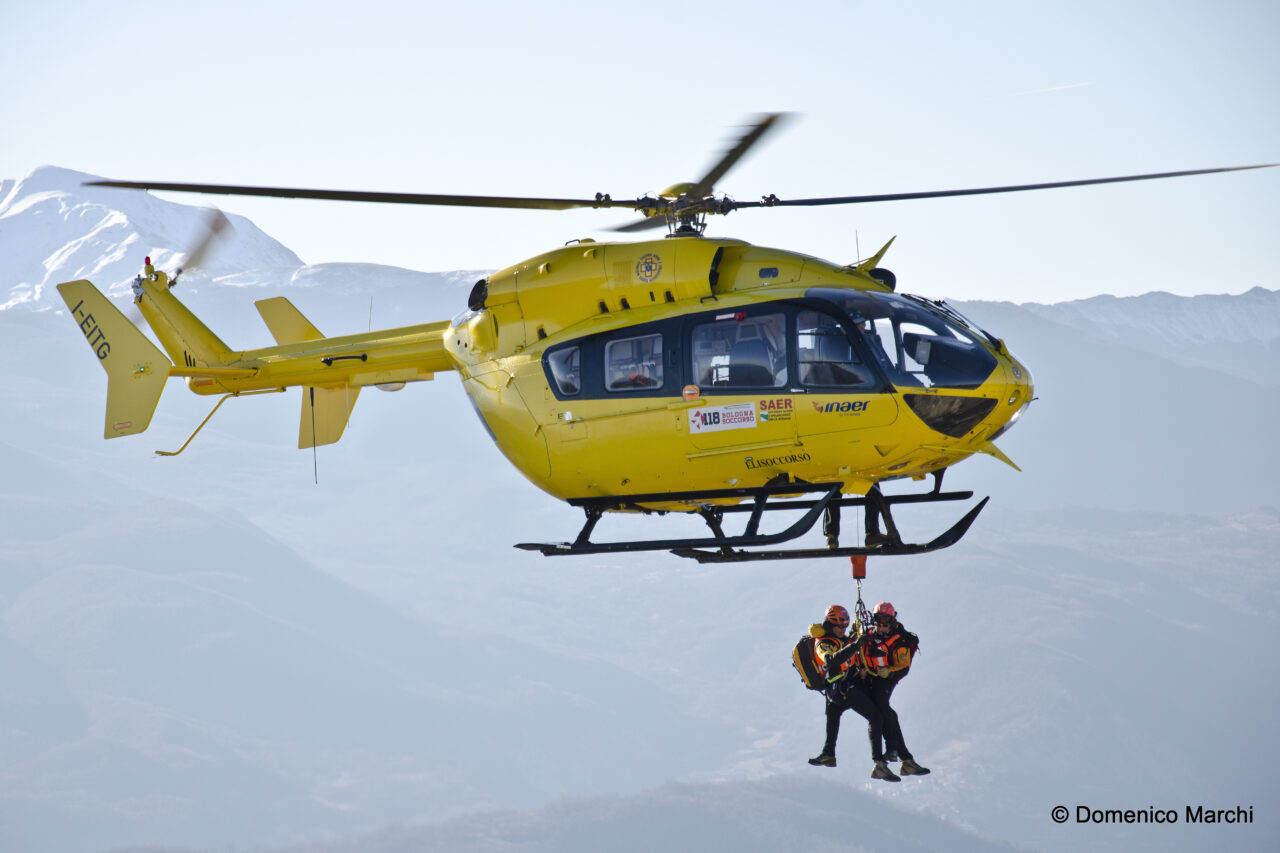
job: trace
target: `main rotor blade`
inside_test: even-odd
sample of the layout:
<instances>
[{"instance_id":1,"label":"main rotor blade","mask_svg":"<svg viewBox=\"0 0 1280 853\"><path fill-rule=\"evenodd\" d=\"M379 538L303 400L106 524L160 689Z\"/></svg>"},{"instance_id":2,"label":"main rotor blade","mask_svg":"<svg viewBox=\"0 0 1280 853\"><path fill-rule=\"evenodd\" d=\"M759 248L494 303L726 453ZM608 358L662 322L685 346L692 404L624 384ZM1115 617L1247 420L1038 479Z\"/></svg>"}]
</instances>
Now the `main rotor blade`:
<instances>
[{"instance_id":1,"label":"main rotor blade","mask_svg":"<svg viewBox=\"0 0 1280 853\"><path fill-rule=\"evenodd\" d=\"M655 215L642 219L636 220L620 226L614 226L607 229L615 232L632 233L647 231L662 228L667 226L667 217L660 215Z\"/></svg>"},{"instance_id":2,"label":"main rotor blade","mask_svg":"<svg viewBox=\"0 0 1280 853\"><path fill-rule=\"evenodd\" d=\"M759 119L717 163L684 194L690 198L700 198L710 194L714 186L743 156L755 144L773 127L789 115L785 113L762 114Z\"/></svg>"},{"instance_id":3,"label":"main rotor blade","mask_svg":"<svg viewBox=\"0 0 1280 853\"><path fill-rule=\"evenodd\" d=\"M878 202L1002 193L1159 179L1273 167L1278 164L1262 164L1242 167L1228 167L1058 182L983 188L837 197L782 200L772 196L756 202L731 202L733 208L784 206L815 206Z\"/></svg>"},{"instance_id":4,"label":"main rotor blade","mask_svg":"<svg viewBox=\"0 0 1280 853\"><path fill-rule=\"evenodd\" d=\"M404 204L554 210L621 207L639 209L634 201L616 201L606 196L596 199L560 199L376 192L240 186L228 185L101 180L86 182L86 186L95 186L208 194L237 195Z\"/></svg>"}]
</instances>

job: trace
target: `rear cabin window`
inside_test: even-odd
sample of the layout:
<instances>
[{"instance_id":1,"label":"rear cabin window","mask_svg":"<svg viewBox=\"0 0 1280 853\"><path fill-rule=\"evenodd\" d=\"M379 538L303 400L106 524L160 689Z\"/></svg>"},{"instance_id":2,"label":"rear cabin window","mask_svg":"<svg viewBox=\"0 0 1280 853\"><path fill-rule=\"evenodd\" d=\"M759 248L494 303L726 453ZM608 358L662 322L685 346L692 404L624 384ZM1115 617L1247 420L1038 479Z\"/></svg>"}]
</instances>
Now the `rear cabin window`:
<instances>
[{"instance_id":1,"label":"rear cabin window","mask_svg":"<svg viewBox=\"0 0 1280 853\"><path fill-rule=\"evenodd\" d=\"M692 330L693 378L701 387L732 389L778 388L786 385L788 378L786 350L786 316L781 313L747 317L737 312L719 317L712 322L696 325Z\"/></svg>"},{"instance_id":2,"label":"rear cabin window","mask_svg":"<svg viewBox=\"0 0 1280 853\"><path fill-rule=\"evenodd\" d=\"M664 385L662 335L658 333L641 336L611 340L604 347L606 390L613 392L621 392L653 389Z\"/></svg>"}]
</instances>

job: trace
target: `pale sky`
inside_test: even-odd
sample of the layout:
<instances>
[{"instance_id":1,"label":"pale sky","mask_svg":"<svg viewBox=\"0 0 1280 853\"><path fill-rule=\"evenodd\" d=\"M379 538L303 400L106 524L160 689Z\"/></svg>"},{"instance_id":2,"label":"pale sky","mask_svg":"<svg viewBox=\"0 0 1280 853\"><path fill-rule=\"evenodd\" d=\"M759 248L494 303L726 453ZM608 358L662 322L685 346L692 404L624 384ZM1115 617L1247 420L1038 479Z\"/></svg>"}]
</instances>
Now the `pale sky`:
<instances>
[{"instance_id":1,"label":"pale sky","mask_svg":"<svg viewBox=\"0 0 1280 853\"><path fill-rule=\"evenodd\" d=\"M1280 162L1280 6L1266 0L1010 2L649 2L638 8L556 2L227 2L7 3L0 14L7 49L0 55L0 178L15 179L46 163L120 179L443 193L569 197L633 197L701 176L745 119L764 110L796 113L716 187L740 200L922 191ZM899 236L886 260L903 290L928 296L1046 302L1157 290L1186 294L1280 287L1273 258L1280 213L1280 169L1025 194L806 209L747 210L713 219L708 232L848 262ZM309 262L366 261L430 271L501 268L578 238L620 239L603 229L632 219L629 211L501 211L217 197L207 201L250 218Z\"/></svg>"}]
</instances>

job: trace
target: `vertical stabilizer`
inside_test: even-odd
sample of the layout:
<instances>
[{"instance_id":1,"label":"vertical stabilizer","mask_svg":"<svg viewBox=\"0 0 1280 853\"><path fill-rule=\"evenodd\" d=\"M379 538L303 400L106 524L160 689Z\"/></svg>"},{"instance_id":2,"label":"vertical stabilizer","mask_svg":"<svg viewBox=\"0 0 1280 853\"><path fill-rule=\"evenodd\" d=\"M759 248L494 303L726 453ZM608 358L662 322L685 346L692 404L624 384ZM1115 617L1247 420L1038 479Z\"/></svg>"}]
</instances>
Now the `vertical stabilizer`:
<instances>
[{"instance_id":1,"label":"vertical stabilizer","mask_svg":"<svg viewBox=\"0 0 1280 853\"><path fill-rule=\"evenodd\" d=\"M298 447L302 449L337 443L343 435L351 412L359 396L360 388L344 384L326 387L308 386L303 388ZM306 341L324 340L324 336L286 297L276 297L254 303L278 344L284 345Z\"/></svg>"},{"instance_id":2,"label":"vertical stabilizer","mask_svg":"<svg viewBox=\"0 0 1280 853\"><path fill-rule=\"evenodd\" d=\"M341 386L331 388L310 386L303 389L298 448L303 449L336 443L342 436L361 389L357 387Z\"/></svg>"},{"instance_id":3,"label":"vertical stabilizer","mask_svg":"<svg viewBox=\"0 0 1280 853\"><path fill-rule=\"evenodd\" d=\"M167 379L171 364L161 351L148 339L95 287L87 279L56 285L74 319L109 378L104 434L107 439L146 431Z\"/></svg>"}]
</instances>

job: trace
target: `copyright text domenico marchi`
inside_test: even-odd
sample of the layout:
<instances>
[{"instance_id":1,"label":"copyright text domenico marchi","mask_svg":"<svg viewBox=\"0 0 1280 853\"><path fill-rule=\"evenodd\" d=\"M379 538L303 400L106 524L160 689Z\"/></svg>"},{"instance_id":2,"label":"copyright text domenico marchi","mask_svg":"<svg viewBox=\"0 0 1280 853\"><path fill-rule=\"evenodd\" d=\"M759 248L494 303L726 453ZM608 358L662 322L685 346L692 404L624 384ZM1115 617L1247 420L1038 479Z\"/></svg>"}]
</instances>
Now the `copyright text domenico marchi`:
<instances>
[{"instance_id":1,"label":"copyright text domenico marchi","mask_svg":"<svg viewBox=\"0 0 1280 853\"><path fill-rule=\"evenodd\" d=\"M1073 817L1076 824L1176 824L1180 822L1188 824L1250 824L1254 822L1253 806L1238 806L1230 808L1212 808L1201 805L1194 806L1186 805L1181 813L1176 809L1159 809L1153 806L1141 809L1098 809L1083 805L1077 805L1073 813L1065 806L1058 805L1053 808L1051 814L1056 823L1065 823Z\"/></svg>"}]
</instances>

